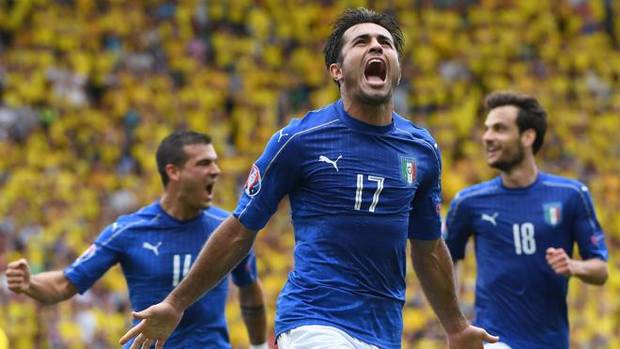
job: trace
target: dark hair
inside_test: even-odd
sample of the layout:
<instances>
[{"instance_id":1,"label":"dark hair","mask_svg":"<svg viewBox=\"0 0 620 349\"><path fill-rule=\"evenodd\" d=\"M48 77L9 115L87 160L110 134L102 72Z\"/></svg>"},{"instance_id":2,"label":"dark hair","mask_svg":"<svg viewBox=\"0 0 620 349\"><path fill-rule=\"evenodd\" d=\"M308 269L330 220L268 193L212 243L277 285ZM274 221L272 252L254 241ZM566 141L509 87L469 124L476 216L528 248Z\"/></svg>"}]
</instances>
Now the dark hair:
<instances>
[{"instance_id":1,"label":"dark hair","mask_svg":"<svg viewBox=\"0 0 620 349\"><path fill-rule=\"evenodd\" d=\"M323 50L325 58L325 64L327 68L333 63L341 62L341 52L343 44L342 38L345 32L353 26L363 23L374 23L385 28L393 37L395 48L400 56L402 53L404 38L403 33L394 17L385 13L380 13L361 7L354 9L346 9L343 13L333 24L332 31L325 45Z\"/></svg>"},{"instance_id":2,"label":"dark hair","mask_svg":"<svg viewBox=\"0 0 620 349\"><path fill-rule=\"evenodd\" d=\"M516 121L520 134L529 129L535 130L536 137L533 146L533 152L535 155L542 146L544 142L544 138L547 127L547 114L546 112L535 97L515 92L503 91L490 93L485 99L485 107L487 111L500 107L510 105L518 108L518 112Z\"/></svg>"},{"instance_id":3,"label":"dark hair","mask_svg":"<svg viewBox=\"0 0 620 349\"><path fill-rule=\"evenodd\" d=\"M182 166L187 160L187 156L183 148L185 145L204 144L211 144L211 138L205 134L192 131L185 131L175 131L162 140L156 152L156 158L158 170L163 183L164 187L168 184L169 178L166 172L166 165L171 164L178 166Z\"/></svg>"}]
</instances>

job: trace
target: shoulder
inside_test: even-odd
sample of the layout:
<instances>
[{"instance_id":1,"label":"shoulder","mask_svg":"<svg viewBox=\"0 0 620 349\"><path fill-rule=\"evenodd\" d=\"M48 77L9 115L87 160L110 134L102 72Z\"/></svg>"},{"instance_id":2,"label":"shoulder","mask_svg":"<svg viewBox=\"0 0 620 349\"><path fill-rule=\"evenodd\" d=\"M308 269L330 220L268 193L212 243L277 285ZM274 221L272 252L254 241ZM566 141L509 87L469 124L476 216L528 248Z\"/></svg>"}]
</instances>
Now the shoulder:
<instances>
[{"instance_id":1,"label":"shoulder","mask_svg":"<svg viewBox=\"0 0 620 349\"><path fill-rule=\"evenodd\" d=\"M301 135L322 129L339 121L337 108L335 103L333 103L318 109L310 111L300 118L294 118L283 128L275 134L279 141L284 140L288 141Z\"/></svg>"},{"instance_id":2,"label":"shoulder","mask_svg":"<svg viewBox=\"0 0 620 349\"><path fill-rule=\"evenodd\" d=\"M230 212L219 207L212 205L211 206L204 210L203 211L203 215L205 218L214 219L219 221L223 221L224 220L228 217L230 216Z\"/></svg>"},{"instance_id":3,"label":"shoulder","mask_svg":"<svg viewBox=\"0 0 620 349\"><path fill-rule=\"evenodd\" d=\"M431 150L439 157L439 147L436 141L429 131L425 128L419 126L415 124L409 120L403 117L396 113L393 113L393 116L396 129L400 132L404 133L407 137L411 137L415 141L423 143L427 148Z\"/></svg>"},{"instance_id":4,"label":"shoulder","mask_svg":"<svg viewBox=\"0 0 620 349\"><path fill-rule=\"evenodd\" d=\"M494 193L500 188L498 178L493 178L493 179L470 186L463 189L456 194L453 200L454 204L455 203L461 204L471 199L479 198L488 194Z\"/></svg>"},{"instance_id":5,"label":"shoulder","mask_svg":"<svg viewBox=\"0 0 620 349\"><path fill-rule=\"evenodd\" d=\"M580 181L575 179L570 178L546 173L542 173L542 185L547 188L553 188L565 192L568 198L572 200L582 200L587 207L587 199L590 195L587 185Z\"/></svg>"},{"instance_id":6,"label":"shoulder","mask_svg":"<svg viewBox=\"0 0 620 349\"><path fill-rule=\"evenodd\" d=\"M585 184L578 180L566 177L545 173L541 173L542 179L542 183L544 186L551 187L563 188L570 191L577 192L588 192L588 188Z\"/></svg>"},{"instance_id":7,"label":"shoulder","mask_svg":"<svg viewBox=\"0 0 620 349\"><path fill-rule=\"evenodd\" d=\"M103 231L98 239L100 243L107 243L113 240L119 239L121 237L134 230L149 224L158 219L160 213L156 207L157 203L152 203L132 213L119 216L116 221L106 227Z\"/></svg>"}]
</instances>

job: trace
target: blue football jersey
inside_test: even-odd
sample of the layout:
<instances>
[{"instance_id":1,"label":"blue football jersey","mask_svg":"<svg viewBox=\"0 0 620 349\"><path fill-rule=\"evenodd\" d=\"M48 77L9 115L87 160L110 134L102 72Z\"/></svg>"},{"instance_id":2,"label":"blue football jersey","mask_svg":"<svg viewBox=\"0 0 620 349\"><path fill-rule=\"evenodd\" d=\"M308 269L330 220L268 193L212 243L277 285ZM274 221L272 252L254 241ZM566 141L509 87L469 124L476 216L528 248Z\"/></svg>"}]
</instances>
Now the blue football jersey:
<instances>
[{"instance_id":1,"label":"blue football jersey","mask_svg":"<svg viewBox=\"0 0 620 349\"><path fill-rule=\"evenodd\" d=\"M194 219L181 222L167 214L157 201L134 213L119 217L117 221L103 230L91 247L71 265L64 270L65 275L80 293L84 293L113 265L119 262L127 282L132 308L137 312L163 300L188 272L199 253L204 243L219 224L230 214L219 208L211 206ZM166 343L165 348L230 348L225 319L225 308L228 281L226 277L214 288L186 310L180 323ZM233 281L238 287L253 283L257 276L254 254L250 253L231 273Z\"/></svg>"},{"instance_id":2,"label":"blue football jersey","mask_svg":"<svg viewBox=\"0 0 620 349\"><path fill-rule=\"evenodd\" d=\"M445 238L452 256L456 260L464 258L466 244L470 235L474 236L477 268L475 311L475 323L500 337L502 341L515 348L542 349L569 349L569 330L566 298L568 287L568 279L555 273L544 258L548 247L562 248L572 257L575 242L583 259L598 258L606 261L608 255L602 231L596 218L591 198L586 186L576 181L540 172L535 183L525 188L505 188L500 177L465 189L458 194L452 203L447 216Z\"/></svg>"},{"instance_id":3,"label":"blue football jersey","mask_svg":"<svg viewBox=\"0 0 620 349\"><path fill-rule=\"evenodd\" d=\"M260 230L276 210L279 202L287 194L289 198L295 237L294 268L278 298L275 325L276 335L302 325L324 325L336 327L363 341L384 348L401 348L402 312L405 292L406 243L408 238L423 239L436 239L441 237L441 224L439 215L441 162L438 147L428 132L394 113L392 123L386 126L374 126L358 121L345 112L341 100L322 109L308 113L304 118L294 120L270 139L263 154L253 165L242 197L234 213L246 228Z\"/></svg>"}]
</instances>

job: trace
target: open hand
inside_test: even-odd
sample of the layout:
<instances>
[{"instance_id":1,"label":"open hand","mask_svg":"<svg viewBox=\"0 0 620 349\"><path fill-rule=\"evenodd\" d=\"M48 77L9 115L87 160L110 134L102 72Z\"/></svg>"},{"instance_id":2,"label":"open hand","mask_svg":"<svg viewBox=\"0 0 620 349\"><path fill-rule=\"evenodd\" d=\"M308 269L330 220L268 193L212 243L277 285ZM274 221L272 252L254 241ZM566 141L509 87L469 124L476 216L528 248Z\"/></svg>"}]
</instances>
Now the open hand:
<instances>
[{"instance_id":1,"label":"open hand","mask_svg":"<svg viewBox=\"0 0 620 349\"><path fill-rule=\"evenodd\" d=\"M162 349L164 344L180 321L183 313L168 303L164 301L139 312L132 312L134 318L141 321L127 332L120 340L121 346L130 340L135 337L136 338L129 349L148 348L155 344L157 349Z\"/></svg>"},{"instance_id":2,"label":"open hand","mask_svg":"<svg viewBox=\"0 0 620 349\"><path fill-rule=\"evenodd\" d=\"M483 349L484 342L493 343L499 342L499 337L490 335L486 330L470 325L463 330L459 332L448 335L448 343L450 349Z\"/></svg>"}]
</instances>

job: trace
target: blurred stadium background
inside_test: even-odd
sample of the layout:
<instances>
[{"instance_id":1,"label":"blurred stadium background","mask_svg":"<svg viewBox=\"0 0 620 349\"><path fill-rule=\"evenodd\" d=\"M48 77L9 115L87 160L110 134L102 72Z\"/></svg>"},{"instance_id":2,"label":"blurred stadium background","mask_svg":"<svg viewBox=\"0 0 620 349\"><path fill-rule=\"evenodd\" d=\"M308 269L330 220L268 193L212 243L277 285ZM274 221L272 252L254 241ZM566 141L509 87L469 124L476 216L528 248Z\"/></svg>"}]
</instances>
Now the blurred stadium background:
<instances>
[{"instance_id":1,"label":"blurred stadium background","mask_svg":"<svg viewBox=\"0 0 620 349\"><path fill-rule=\"evenodd\" d=\"M480 145L481 99L494 89L513 89L537 95L550 113L551 128L539 163L544 170L581 179L590 186L611 253L609 283L600 289L572 281L570 295L572 349L620 348L620 140L620 23L620 0L415 0L352 1L243 0L133 1L109 0L0 0L0 267L19 257L29 258L34 272L63 268L81 253L101 230L118 215L156 199L161 189L153 155L158 142L174 128L189 128L213 134L224 172L217 189L217 203L232 210L250 164L261 152L267 138L291 118L336 99L339 92L326 73L321 50L332 21L345 7L363 6L395 13L406 34L406 50L403 59L403 80L395 95L398 112L431 129L443 149L445 206L459 189L495 175L485 165ZM56 306L43 307L0 288L0 348L4 330L12 348L112 348L128 325L129 310L123 277L116 267L87 294ZM259 237L256 248L271 324L275 299L291 267L293 239L287 211L281 210ZM443 336L409 266L407 302L405 309L405 348L443 348ZM247 345L247 337L233 296L227 311L232 341L238 349ZM475 269L471 257L464 266L463 306L471 314Z\"/></svg>"}]
</instances>

